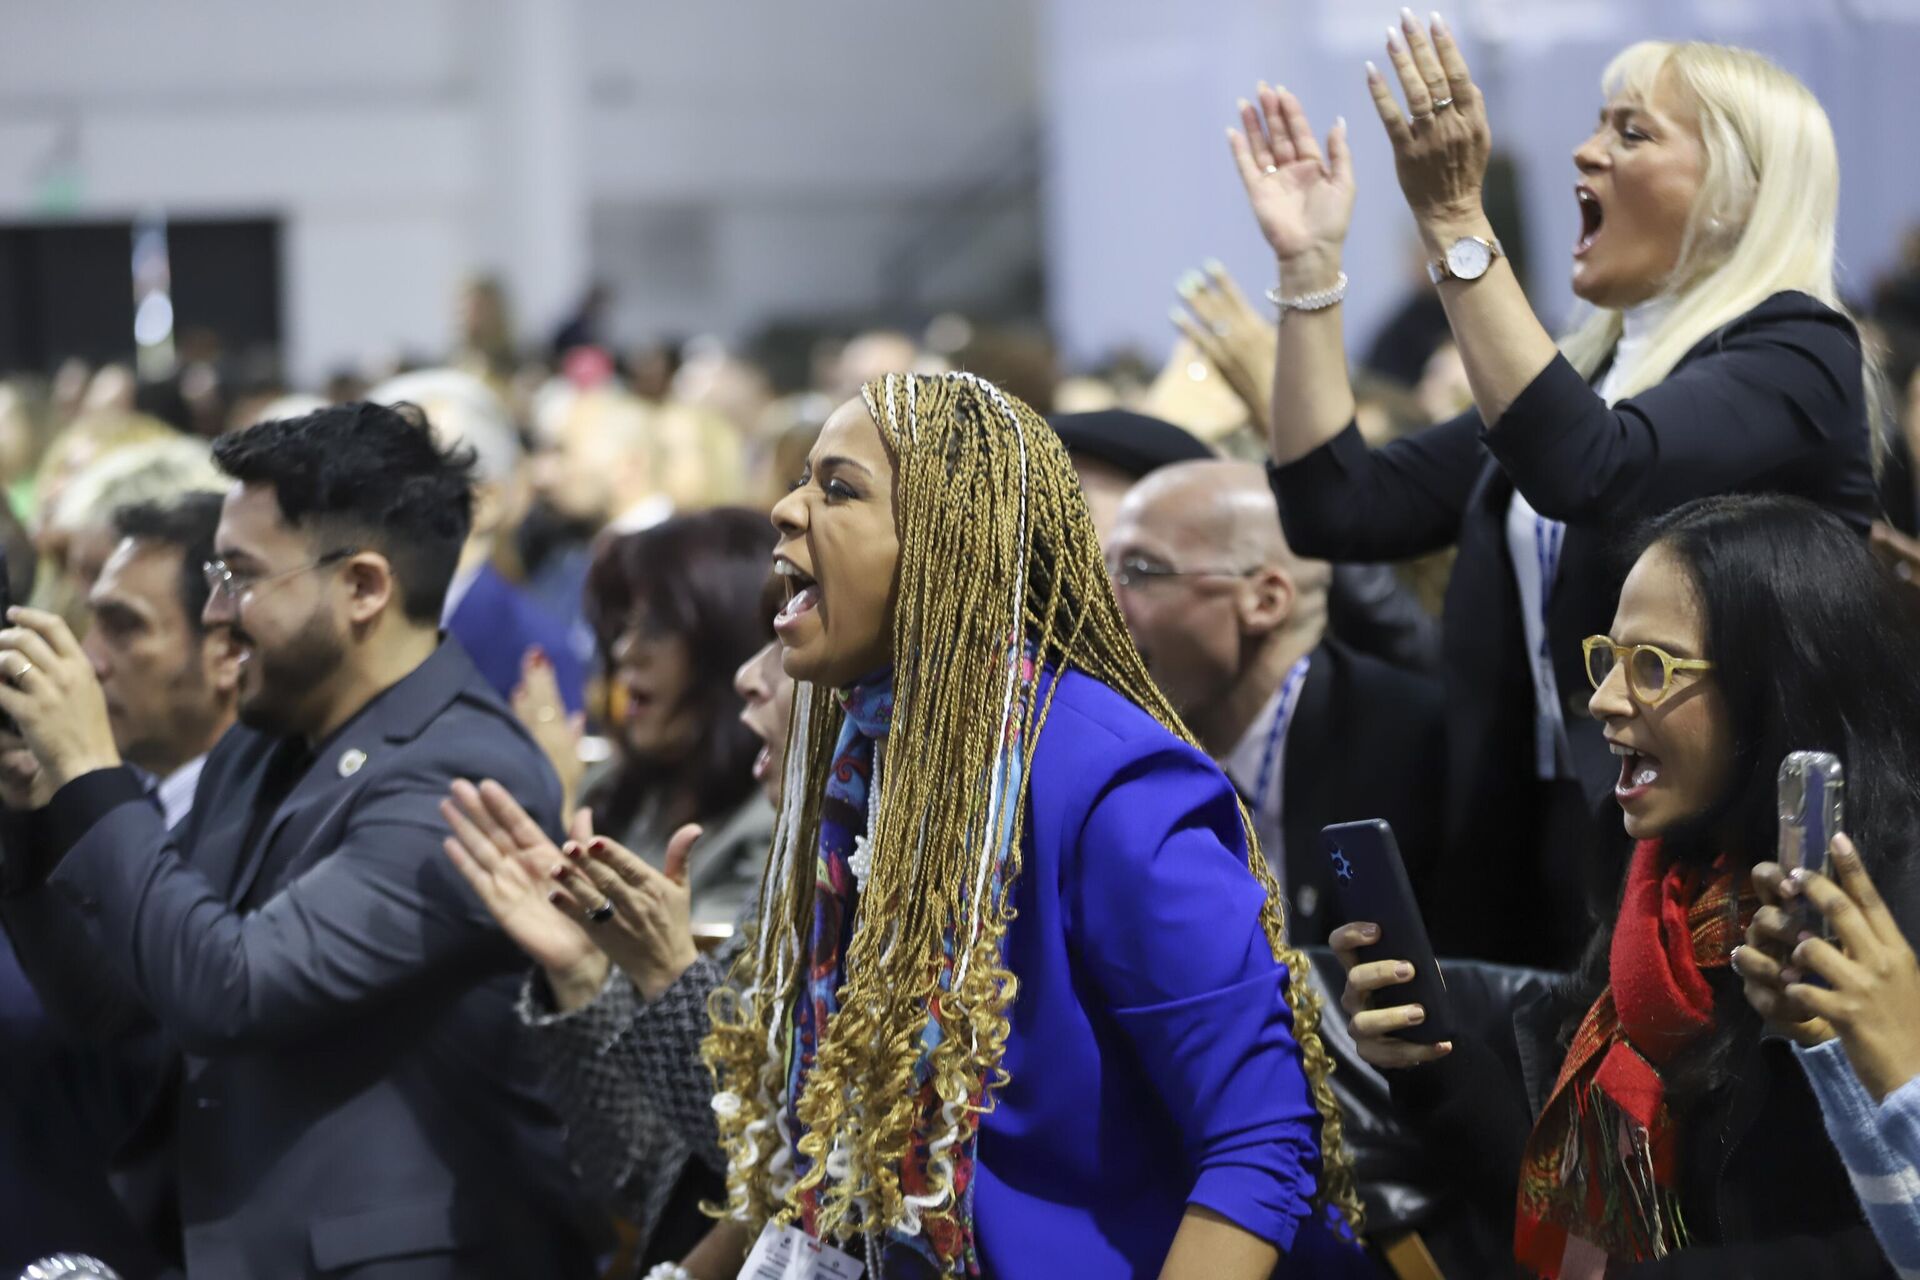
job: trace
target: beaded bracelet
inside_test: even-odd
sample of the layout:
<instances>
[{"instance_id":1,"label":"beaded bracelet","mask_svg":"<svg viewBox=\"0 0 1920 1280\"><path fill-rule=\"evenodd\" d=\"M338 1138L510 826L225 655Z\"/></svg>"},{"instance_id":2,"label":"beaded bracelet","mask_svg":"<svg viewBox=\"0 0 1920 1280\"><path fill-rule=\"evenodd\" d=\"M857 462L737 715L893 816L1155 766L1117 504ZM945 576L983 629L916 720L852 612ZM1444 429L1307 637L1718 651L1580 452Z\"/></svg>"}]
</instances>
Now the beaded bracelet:
<instances>
[{"instance_id":1,"label":"beaded bracelet","mask_svg":"<svg viewBox=\"0 0 1920 1280\"><path fill-rule=\"evenodd\" d=\"M1266 291L1266 299L1275 306L1281 319L1290 311L1314 312L1327 309L1341 302L1346 295L1349 281L1346 273L1341 271L1332 287L1291 297L1281 296L1278 285Z\"/></svg>"}]
</instances>

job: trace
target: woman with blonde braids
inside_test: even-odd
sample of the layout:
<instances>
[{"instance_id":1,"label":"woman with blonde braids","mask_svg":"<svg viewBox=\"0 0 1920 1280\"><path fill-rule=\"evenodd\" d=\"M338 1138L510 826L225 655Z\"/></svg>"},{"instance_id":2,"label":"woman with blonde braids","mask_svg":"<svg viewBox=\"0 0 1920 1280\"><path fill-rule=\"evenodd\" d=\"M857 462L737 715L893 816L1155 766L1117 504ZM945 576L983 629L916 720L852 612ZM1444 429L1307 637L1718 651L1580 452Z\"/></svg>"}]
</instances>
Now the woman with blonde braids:
<instances>
[{"instance_id":1,"label":"woman with blonde braids","mask_svg":"<svg viewBox=\"0 0 1920 1280\"><path fill-rule=\"evenodd\" d=\"M775 624L797 693L781 813L754 932L733 985L716 993L706 1054L720 1085L714 1105L730 1162L727 1218L684 1264L700 1280L736 1275L749 1242L798 1231L841 1247L877 1275L1268 1277L1284 1256L1288 1274L1330 1275L1371 1265L1345 1237L1357 1209L1304 961L1285 944L1280 899L1233 791L1153 686L1123 624L1066 452L1033 410L969 374L885 377L832 416L792 492L775 507L776 564L793 589Z\"/></svg>"}]
</instances>

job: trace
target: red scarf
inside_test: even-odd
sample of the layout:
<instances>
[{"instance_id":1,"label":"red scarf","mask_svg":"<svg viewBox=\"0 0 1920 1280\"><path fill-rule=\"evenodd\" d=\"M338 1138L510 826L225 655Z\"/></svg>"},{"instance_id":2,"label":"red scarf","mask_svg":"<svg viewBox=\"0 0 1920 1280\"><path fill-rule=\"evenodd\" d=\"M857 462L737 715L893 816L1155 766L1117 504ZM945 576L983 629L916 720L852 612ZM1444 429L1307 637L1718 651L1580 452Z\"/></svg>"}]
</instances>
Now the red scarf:
<instances>
[{"instance_id":1,"label":"red scarf","mask_svg":"<svg viewBox=\"0 0 1920 1280\"><path fill-rule=\"evenodd\" d=\"M1525 1151L1517 1207L1515 1254L1521 1263L1547 1278L1601 1275L1607 1260L1623 1262L1660 1258L1687 1243L1677 1195L1679 1123L1666 1104L1663 1071L1713 1027L1714 1001L1706 970L1726 966L1756 906L1744 875L1736 876L1721 859L1709 870L1664 861L1659 840L1648 840L1635 847L1609 955L1609 985L1583 1019Z\"/></svg>"}]
</instances>

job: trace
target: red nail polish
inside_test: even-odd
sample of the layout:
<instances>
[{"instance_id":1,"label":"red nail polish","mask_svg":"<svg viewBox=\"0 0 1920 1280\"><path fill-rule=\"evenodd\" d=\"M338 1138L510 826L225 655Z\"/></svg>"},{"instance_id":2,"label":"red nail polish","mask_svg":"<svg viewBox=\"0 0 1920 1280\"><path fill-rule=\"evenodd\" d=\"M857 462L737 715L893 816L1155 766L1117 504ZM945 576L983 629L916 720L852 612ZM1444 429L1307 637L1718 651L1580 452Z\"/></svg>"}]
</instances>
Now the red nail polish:
<instances>
[{"instance_id":1,"label":"red nail polish","mask_svg":"<svg viewBox=\"0 0 1920 1280\"><path fill-rule=\"evenodd\" d=\"M568 870L567 864L559 864L554 867L550 873L551 877L557 879L563 879Z\"/></svg>"},{"instance_id":2,"label":"red nail polish","mask_svg":"<svg viewBox=\"0 0 1920 1280\"><path fill-rule=\"evenodd\" d=\"M608 841L603 838L596 837L589 842L589 848L591 852L597 855L605 853L608 848Z\"/></svg>"},{"instance_id":3,"label":"red nail polish","mask_svg":"<svg viewBox=\"0 0 1920 1280\"><path fill-rule=\"evenodd\" d=\"M562 895L557 891L552 891L546 896L550 904L557 906L561 905Z\"/></svg>"},{"instance_id":4,"label":"red nail polish","mask_svg":"<svg viewBox=\"0 0 1920 1280\"><path fill-rule=\"evenodd\" d=\"M582 857L582 852L578 844L570 841L562 847L562 852L570 860L578 861Z\"/></svg>"}]
</instances>

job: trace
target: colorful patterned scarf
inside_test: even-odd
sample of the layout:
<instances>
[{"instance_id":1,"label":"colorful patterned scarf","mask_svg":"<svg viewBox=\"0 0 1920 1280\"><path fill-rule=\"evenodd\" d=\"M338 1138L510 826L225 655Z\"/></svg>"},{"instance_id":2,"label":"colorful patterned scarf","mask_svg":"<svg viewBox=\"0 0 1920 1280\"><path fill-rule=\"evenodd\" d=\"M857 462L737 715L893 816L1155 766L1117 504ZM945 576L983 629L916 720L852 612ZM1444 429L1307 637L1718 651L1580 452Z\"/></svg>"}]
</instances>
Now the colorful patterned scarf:
<instances>
[{"instance_id":1,"label":"colorful patterned scarf","mask_svg":"<svg viewBox=\"0 0 1920 1280\"><path fill-rule=\"evenodd\" d=\"M1715 999L1706 971L1726 966L1757 905L1750 888L1721 858L1710 870L1666 862L1657 839L1636 845L1609 956L1609 984L1578 1027L1551 1095L1525 1147L1518 1199L1515 1258L1545 1278L1600 1276L1608 1262L1651 1261L1686 1246L1687 1234L1678 1199L1680 1121L1668 1106L1662 1072L1713 1028Z\"/></svg>"},{"instance_id":2,"label":"colorful patterned scarf","mask_svg":"<svg viewBox=\"0 0 1920 1280\"><path fill-rule=\"evenodd\" d=\"M893 697L890 671L838 694L845 712L820 813L813 926L787 1066L786 1116L796 1177L804 1176L809 1163L797 1150L798 1137L806 1132L797 1109L823 1033L838 1006L837 994L845 982L845 958L851 942L877 780L876 761L884 768L884 740L892 727ZM929 1195L929 1167L936 1162L946 1168L959 1213L921 1223L917 1220L889 1233L883 1250L888 1276L945 1274L942 1259L959 1259L969 1275L978 1275L979 1266L971 1231L974 1140L961 1143L919 1142L900 1172L902 1192L910 1204L930 1206L946 1198ZM938 1117L944 1113L932 1081L931 1054L942 1038L931 1008L914 1074L922 1115ZM1014 832L1009 804L989 893L999 898ZM1007 742L996 765L996 787L1017 782L1020 761L1016 741ZM801 1193L801 1226L816 1237L820 1188ZM940 989L949 989L956 956L955 939L947 936ZM1031 681L1034 669L1029 661L1021 674Z\"/></svg>"}]
</instances>

